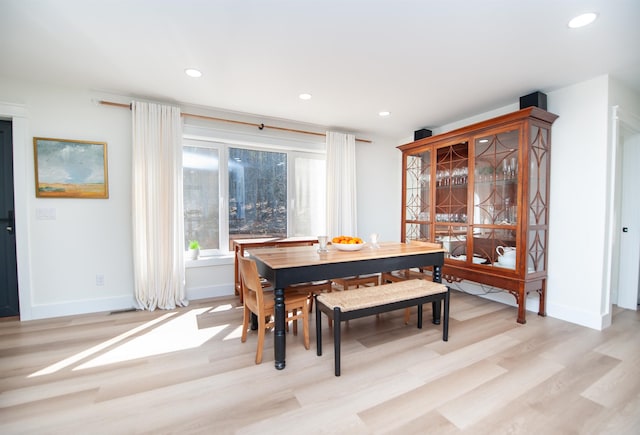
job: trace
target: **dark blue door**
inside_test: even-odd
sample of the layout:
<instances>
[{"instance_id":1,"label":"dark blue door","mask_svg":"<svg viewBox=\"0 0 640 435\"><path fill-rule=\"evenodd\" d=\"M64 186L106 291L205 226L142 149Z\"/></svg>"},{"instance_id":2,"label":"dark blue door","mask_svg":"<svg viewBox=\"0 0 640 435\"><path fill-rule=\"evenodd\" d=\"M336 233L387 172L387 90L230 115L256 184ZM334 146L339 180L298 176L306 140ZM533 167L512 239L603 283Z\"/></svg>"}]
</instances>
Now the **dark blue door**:
<instances>
[{"instance_id":1,"label":"dark blue door","mask_svg":"<svg viewBox=\"0 0 640 435\"><path fill-rule=\"evenodd\" d=\"M13 170L12 134L11 121L0 121L0 317L15 316L19 315L18 290L15 233L14 197Z\"/></svg>"}]
</instances>

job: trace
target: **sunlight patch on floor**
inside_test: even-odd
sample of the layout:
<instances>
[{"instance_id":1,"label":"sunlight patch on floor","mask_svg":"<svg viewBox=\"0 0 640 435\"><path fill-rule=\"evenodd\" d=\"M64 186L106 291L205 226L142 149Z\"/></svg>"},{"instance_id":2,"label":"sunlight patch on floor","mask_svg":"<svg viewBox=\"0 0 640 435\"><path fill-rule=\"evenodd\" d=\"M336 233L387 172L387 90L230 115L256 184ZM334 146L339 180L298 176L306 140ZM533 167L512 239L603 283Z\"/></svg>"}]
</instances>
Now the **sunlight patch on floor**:
<instances>
[{"instance_id":1,"label":"sunlight patch on floor","mask_svg":"<svg viewBox=\"0 0 640 435\"><path fill-rule=\"evenodd\" d=\"M235 339L236 340L240 338L241 338L242 332L242 325L240 325L223 338L223 341Z\"/></svg>"},{"instance_id":2,"label":"sunlight patch on floor","mask_svg":"<svg viewBox=\"0 0 640 435\"><path fill-rule=\"evenodd\" d=\"M218 325L208 328L198 329L197 316L210 309L208 308L191 310L153 329L148 332L125 343L73 369L79 370L132 360L141 358L198 347L229 326L226 324Z\"/></svg>"},{"instance_id":3,"label":"sunlight patch on floor","mask_svg":"<svg viewBox=\"0 0 640 435\"><path fill-rule=\"evenodd\" d=\"M153 326L169 318L178 313L167 313L167 314L130 330L118 336L63 360L30 375L27 377L35 377L54 373L62 369L78 362L129 337Z\"/></svg>"},{"instance_id":4,"label":"sunlight patch on floor","mask_svg":"<svg viewBox=\"0 0 640 435\"><path fill-rule=\"evenodd\" d=\"M222 304L209 311L212 312L221 312L230 310L234 307L230 304Z\"/></svg>"}]
</instances>

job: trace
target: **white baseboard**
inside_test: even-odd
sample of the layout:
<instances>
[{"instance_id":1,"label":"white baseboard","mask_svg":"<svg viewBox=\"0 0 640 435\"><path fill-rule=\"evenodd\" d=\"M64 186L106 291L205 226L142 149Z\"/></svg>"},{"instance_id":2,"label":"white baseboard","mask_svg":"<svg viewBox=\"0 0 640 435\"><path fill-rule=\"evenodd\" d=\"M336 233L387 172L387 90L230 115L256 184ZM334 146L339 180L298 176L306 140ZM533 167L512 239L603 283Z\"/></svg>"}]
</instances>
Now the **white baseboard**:
<instances>
[{"instance_id":1,"label":"white baseboard","mask_svg":"<svg viewBox=\"0 0 640 435\"><path fill-rule=\"evenodd\" d=\"M122 310L135 308L137 305L133 296L126 296L78 301L41 305L32 305L30 312L32 317L28 318L21 316L21 320L30 320L50 318L73 315Z\"/></svg>"},{"instance_id":2,"label":"white baseboard","mask_svg":"<svg viewBox=\"0 0 640 435\"><path fill-rule=\"evenodd\" d=\"M611 321L608 315L603 316L596 313L582 311L571 307L553 303L552 301L547 300L547 315L554 318L562 320L582 326L597 330L601 330L610 325Z\"/></svg>"},{"instance_id":3,"label":"white baseboard","mask_svg":"<svg viewBox=\"0 0 640 435\"><path fill-rule=\"evenodd\" d=\"M196 287L192 288L187 288L186 290L187 300L195 300L211 298L213 297L230 296L234 295L234 286L232 282L228 284Z\"/></svg>"},{"instance_id":4,"label":"white baseboard","mask_svg":"<svg viewBox=\"0 0 640 435\"><path fill-rule=\"evenodd\" d=\"M546 308L547 316L597 330L602 330L611 324L610 315L599 315L598 313L584 312L571 307L555 304L549 299L547 294ZM486 292L487 288L471 282L455 283L456 284L447 283L452 289L472 294L497 302L512 306L517 307L516 301L514 297L506 291ZM527 298L526 308L527 312L533 312L537 313L539 306L539 295L535 292L531 292Z\"/></svg>"},{"instance_id":5,"label":"white baseboard","mask_svg":"<svg viewBox=\"0 0 640 435\"><path fill-rule=\"evenodd\" d=\"M116 297L50 304L36 305L30 307L30 316L21 315L21 321L60 317L64 316L104 312L132 309L136 309L138 306L133 295ZM230 296L234 295L234 288L233 284L224 284L226 285L208 286L186 289L187 300L194 300L225 296Z\"/></svg>"}]
</instances>

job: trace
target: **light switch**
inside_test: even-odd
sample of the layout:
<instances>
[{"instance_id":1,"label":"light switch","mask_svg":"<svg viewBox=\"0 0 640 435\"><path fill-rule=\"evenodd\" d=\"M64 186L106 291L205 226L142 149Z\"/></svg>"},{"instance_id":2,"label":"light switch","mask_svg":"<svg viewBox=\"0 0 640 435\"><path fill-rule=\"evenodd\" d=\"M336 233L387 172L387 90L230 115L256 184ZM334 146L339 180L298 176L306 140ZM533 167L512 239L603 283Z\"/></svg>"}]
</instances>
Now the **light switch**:
<instances>
[{"instance_id":1,"label":"light switch","mask_svg":"<svg viewBox=\"0 0 640 435\"><path fill-rule=\"evenodd\" d=\"M56 209L54 208L36 208L36 219L39 220L56 220Z\"/></svg>"}]
</instances>

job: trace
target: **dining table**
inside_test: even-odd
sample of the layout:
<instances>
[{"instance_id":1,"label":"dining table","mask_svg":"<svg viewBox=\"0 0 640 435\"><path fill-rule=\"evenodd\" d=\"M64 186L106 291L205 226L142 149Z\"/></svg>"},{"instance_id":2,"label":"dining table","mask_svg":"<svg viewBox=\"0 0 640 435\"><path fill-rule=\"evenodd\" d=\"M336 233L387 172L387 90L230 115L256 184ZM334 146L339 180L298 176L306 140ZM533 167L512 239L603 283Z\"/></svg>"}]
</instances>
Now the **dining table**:
<instances>
[{"instance_id":1,"label":"dining table","mask_svg":"<svg viewBox=\"0 0 640 435\"><path fill-rule=\"evenodd\" d=\"M345 251L331 244L325 252L319 252L318 245L310 246L285 247L252 249L247 252L255 261L260 275L273 285L275 302L274 315L274 350L275 368L281 370L285 368L286 345L285 326L285 288L294 284L348 277L358 275L388 272L416 268L432 268L432 281L441 283L445 251L440 244L416 241L410 243L394 242L383 242L373 245L366 243L357 250ZM434 323L439 323L439 304L434 306Z\"/></svg>"},{"instance_id":2,"label":"dining table","mask_svg":"<svg viewBox=\"0 0 640 435\"><path fill-rule=\"evenodd\" d=\"M238 263L236 259L238 255L244 256L244 252L248 249L266 247L275 247L296 246L311 245L319 243L317 237L297 236L284 238L282 237L266 237L258 238L236 239L232 240L232 250L234 254L234 278L235 294L240 296L240 300L242 301L242 295Z\"/></svg>"}]
</instances>

